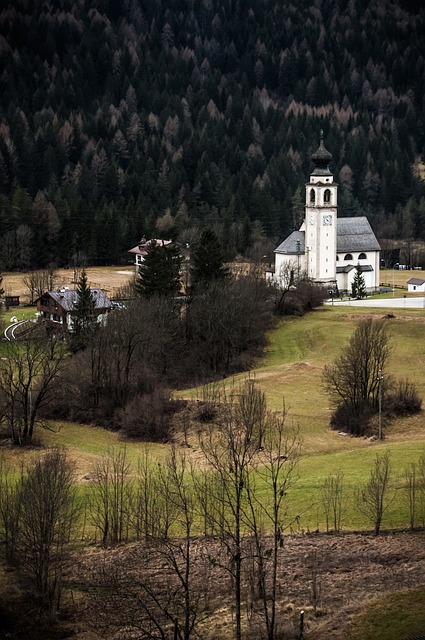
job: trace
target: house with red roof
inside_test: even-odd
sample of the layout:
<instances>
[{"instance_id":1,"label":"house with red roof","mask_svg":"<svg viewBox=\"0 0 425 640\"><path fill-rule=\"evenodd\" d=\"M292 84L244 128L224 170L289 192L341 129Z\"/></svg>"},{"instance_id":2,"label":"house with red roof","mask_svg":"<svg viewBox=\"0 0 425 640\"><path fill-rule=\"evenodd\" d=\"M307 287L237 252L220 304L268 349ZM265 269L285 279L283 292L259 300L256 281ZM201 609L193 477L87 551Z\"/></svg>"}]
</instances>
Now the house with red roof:
<instances>
[{"instance_id":1,"label":"house with red roof","mask_svg":"<svg viewBox=\"0 0 425 640\"><path fill-rule=\"evenodd\" d=\"M136 275L140 266L143 262L147 253L147 251L151 243L154 242L158 245L162 245L165 246L170 244L173 242L170 240L156 239L152 239L146 240L145 236L143 236L139 243L134 247L127 252L135 256L135 261Z\"/></svg>"}]
</instances>

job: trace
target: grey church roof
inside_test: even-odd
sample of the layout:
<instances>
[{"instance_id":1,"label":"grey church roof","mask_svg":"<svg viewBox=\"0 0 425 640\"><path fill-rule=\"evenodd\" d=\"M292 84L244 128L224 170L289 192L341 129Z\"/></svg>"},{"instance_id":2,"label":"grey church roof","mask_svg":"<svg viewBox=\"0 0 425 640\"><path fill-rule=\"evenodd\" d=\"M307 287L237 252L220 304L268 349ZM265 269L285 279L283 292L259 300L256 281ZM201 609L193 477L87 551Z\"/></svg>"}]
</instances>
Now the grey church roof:
<instances>
[{"instance_id":1,"label":"grey church roof","mask_svg":"<svg viewBox=\"0 0 425 640\"><path fill-rule=\"evenodd\" d=\"M380 251L380 246L366 217L360 215L359 217L341 218L337 218L337 253L341 253L361 251Z\"/></svg>"},{"instance_id":2,"label":"grey church roof","mask_svg":"<svg viewBox=\"0 0 425 640\"><path fill-rule=\"evenodd\" d=\"M291 254L300 255L305 253L305 231L294 231L275 249L275 253Z\"/></svg>"},{"instance_id":3,"label":"grey church roof","mask_svg":"<svg viewBox=\"0 0 425 640\"><path fill-rule=\"evenodd\" d=\"M356 266L354 265L348 264L350 265L341 266L337 266L336 268L336 272L339 273L348 273L352 270L356 268ZM372 266L373 265L360 265L360 270L362 273L365 272L370 272L374 270Z\"/></svg>"},{"instance_id":4,"label":"grey church roof","mask_svg":"<svg viewBox=\"0 0 425 640\"><path fill-rule=\"evenodd\" d=\"M366 217L362 216L347 218L337 218L337 253L344 253L374 251L380 251L380 246ZM275 249L275 253L301 255L305 253L305 231L294 231Z\"/></svg>"}]
</instances>

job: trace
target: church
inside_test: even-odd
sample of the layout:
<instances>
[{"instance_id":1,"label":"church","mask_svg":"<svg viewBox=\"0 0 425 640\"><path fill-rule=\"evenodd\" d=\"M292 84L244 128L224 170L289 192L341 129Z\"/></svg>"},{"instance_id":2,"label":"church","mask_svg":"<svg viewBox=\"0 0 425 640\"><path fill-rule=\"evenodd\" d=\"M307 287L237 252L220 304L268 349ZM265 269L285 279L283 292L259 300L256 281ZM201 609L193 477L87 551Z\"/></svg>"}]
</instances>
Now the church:
<instances>
[{"instance_id":1,"label":"church","mask_svg":"<svg viewBox=\"0 0 425 640\"><path fill-rule=\"evenodd\" d=\"M271 276L279 285L284 286L300 277L306 277L330 290L351 293L351 287L358 264L363 275L367 291L372 292L379 289L380 270L380 246L366 217L362 216L342 218L338 218L338 187L329 168L332 156L324 145L322 131L319 147L311 156L314 167L305 191L305 217L300 229L291 233L275 250L275 266Z\"/></svg>"}]
</instances>

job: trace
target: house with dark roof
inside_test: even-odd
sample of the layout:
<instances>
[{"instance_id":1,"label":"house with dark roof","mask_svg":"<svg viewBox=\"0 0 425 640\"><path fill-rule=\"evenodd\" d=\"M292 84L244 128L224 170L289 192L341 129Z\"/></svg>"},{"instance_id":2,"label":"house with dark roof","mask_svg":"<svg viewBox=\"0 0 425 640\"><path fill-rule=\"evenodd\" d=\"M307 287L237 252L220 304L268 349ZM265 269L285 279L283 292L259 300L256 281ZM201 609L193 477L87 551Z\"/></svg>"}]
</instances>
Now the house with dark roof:
<instances>
[{"instance_id":1,"label":"house with dark roof","mask_svg":"<svg viewBox=\"0 0 425 640\"><path fill-rule=\"evenodd\" d=\"M65 288L58 291L48 291L39 298L36 301L38 315L40 319L61 327L67 331L72 331L73 319L73 314L78 298L78 291ZM91 288L90 291L95 304L96 321L100 324L105 322L106 318L112 307L112 302L101 289Z\"/></svg>"},{"instance_id":2,"label":"house with dark roof","mask_svg":"<svg viewBox=\"0 0 425 640\"><path fill-rule=\"evenodd\" d=\"M339 218L337 198L338 185L334 181L329 166L332 157L323 144L323 132L321 138L319 147L311 157L314 169L306 186L305 207L305 217L299 229L291 233L275 250L275 264L269 276L282 286L302 275L330 289L338 288L339 291L350 291L357 265L359 265L365 281L366 289L370 292L379 289L380 269L380 246L366 217L362 216L355 217Z\"/></svg>"}]
</instances>

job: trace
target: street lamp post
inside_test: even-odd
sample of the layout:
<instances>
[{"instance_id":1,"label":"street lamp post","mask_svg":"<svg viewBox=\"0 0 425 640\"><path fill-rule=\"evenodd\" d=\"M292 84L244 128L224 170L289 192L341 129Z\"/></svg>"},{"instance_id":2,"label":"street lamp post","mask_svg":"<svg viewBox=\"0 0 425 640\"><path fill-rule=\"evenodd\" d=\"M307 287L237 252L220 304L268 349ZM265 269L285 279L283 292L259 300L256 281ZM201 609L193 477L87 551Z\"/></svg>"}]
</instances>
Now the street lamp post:
<instances>
[{"instance_id":1,"label":"street lamp post","mask_svg":"<svg viewBox=\"0 0 425 640\"><path fill-rule=\"evenodd\" d=\"M399 263L395 263L393 266L392 270L393 274L392 291L392 297L394 297L395 291L395 268L398 267L399 267Z\"/></svg>"},{"instance_id":2,"label":"street lamp post","mask_svg":"<svg viewBox=\"0 0 425 640\"><path fill-rule=\"evenodd\" d=\"M378 409L379 413L378 432L378 440L382 440L383 436L382 429L382 382L383 380L382 369L379 369L377 381L378 381Z\"/></svg>"}]
</instances>

